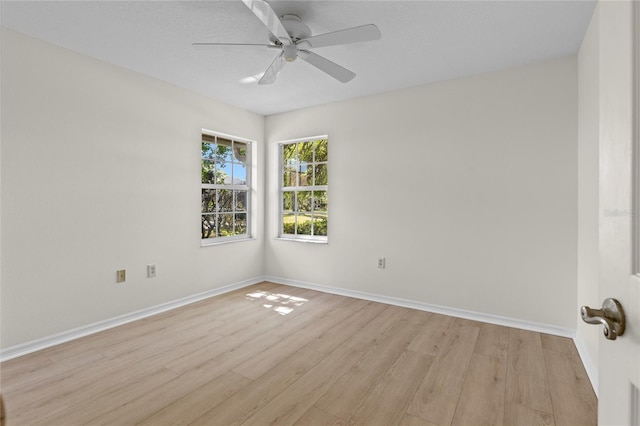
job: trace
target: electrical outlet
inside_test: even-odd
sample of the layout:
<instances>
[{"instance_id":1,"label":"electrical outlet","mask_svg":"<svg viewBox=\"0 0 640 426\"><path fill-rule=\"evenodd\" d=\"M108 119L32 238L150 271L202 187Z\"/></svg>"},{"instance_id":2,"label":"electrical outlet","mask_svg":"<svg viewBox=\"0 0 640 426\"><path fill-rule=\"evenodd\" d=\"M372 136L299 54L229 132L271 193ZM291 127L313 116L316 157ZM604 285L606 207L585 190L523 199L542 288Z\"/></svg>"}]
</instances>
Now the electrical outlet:
<instances>
[{"instance_id":1,"label":"electrical outlet","mask_svg":"<svg viewBox=\"0 0 640 426\"><path fill-rule=\"evenodd\" d=\"M379 257L378 260L378 268L381 269L385 269L386 259L385 257Z\"/></svg>"},{"instance_id":2,"label":"electrical outlet","mask_svg":"<svg viewBox=\"0 0 640 426\"><path fill-rule=\"evenodd\" d=\"M151 278L156 277L157 269L156 265L154 264L152 264L147 266L147 274L148 278Z\"/></svg>"},{"instance_id":3,"label":"electrical outlet","mask_svg":"<svg viewBox=\"0 0 640 426\"><path fill-rule=\"evenodd\" d=\"M117 283L120 283L125 282L126 278L126 270L122 269L124 270L118 270L116 280L117 278Z\"/></svg>"}]
</instances>

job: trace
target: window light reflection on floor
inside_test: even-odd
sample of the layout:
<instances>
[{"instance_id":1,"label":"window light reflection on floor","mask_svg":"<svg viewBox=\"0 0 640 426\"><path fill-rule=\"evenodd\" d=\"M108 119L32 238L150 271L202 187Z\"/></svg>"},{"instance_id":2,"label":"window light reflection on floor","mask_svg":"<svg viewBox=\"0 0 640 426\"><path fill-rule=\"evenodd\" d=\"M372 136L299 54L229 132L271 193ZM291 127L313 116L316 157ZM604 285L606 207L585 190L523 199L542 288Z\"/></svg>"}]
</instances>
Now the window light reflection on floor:
<instances>
[{"instance_id":1,"label":"window light reflection on floor","mask_svg":"<svg viewBox=\"0 0 640 426\"><path fill-rule=\"evenodd\" d=\"M301 306L310 300L299 297L278 293L273 293L265 291L255 291L246 295L247 299L266 302L262 306L265 308L272 310L281 315L286 315L292 312L297 307Z\"/></svg>"}]
</instances>

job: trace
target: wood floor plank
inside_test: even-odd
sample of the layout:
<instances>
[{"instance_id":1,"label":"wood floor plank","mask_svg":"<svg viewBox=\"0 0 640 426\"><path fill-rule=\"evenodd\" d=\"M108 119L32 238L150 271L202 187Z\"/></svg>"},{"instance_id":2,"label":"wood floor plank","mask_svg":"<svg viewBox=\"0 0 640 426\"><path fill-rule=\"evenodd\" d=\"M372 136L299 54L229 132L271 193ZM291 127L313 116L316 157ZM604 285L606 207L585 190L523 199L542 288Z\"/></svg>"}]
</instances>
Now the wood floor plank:
<instances>
[{"instance_id":1,"label":"wood floor plank","mask_svg":"<svg viewBox=\"0 0 640 426\"><path fill-rule=\"evenodd\" d=\"M480 325L480 329L474 352L480 354L503 359L506 361L509 349L510 329L507 327L485 323Z\"/></svg>"},{"instance_id":2,"label":"wood floor plank","mask_svg":"<svg viewBox=\"0 0 640 426\"><path fill-rule=\"evenodd\" d=\"M233 350L241 345L249 345L257 339L263 340L268 334L267 341L274 344L282 339L268 332L279 324L277 317L267 317L256 327L227 336L223 339L219 339L203 347L198 348L178 358L176 358L166 364L167 368L172 370L179 374L182 374L207 362L211 359Z\"/></svg>"},{"instance_id":3,"label":"wood floor plank","mask_svg":"<svg viewBox=\"0 0 640 426\"><path fill-rule=\"evenodd\" d=\"M300 329L314 323L318 316L335 309L335 304L340 303L346 303L349 301L342 297L332 294L322 294L314 297L310 297L309 302L304 305L289 315L285 316L286 321L273 332L277 335L284 338L296 332Z\"/></svg>"},{"instance_id":4,"label":"wood floor plank","mask_svg":"<svg viewBox=\"0 0 640 426\"><path fill-rule=\"evenodd\" d=\"M408 415L405 415L400 423L400 425L405 426L440 426L442 425L437 425L426 420L407 414Z\"/></svg>"},{"instance_id":5,"label":"wood floor plank","mask_svg":"<svg viewBox=\"0 0 640 426\"><path fill-rule=\"evenodd\" d=\"M452 425L466 425L470 424L493 425L504 425L505 392L507 360L509 345L509 328L490 324L481 324L471 360L465 378L452 423Z\"/></svg>"},{"instance_id":6,"label":"wood floor plank","mask_svg":"<svg viewBox=\"0 0 640 426\"><path fill-rule=\"evenodd\" d=\"M317 403L318 408L344 419L349 418L371 390L404 351L420 330L424 322L415 320L419 318L427 319L424 313L419 311L410 311L391 328L377 344L370 348L368 352L341 378L329 390Z\"/></svg>"},{"instance_id":7,"label":"wood floor plank","mask_svg":"<svg viewBox=\"0 0 640 426\"><path fill-rule=\"evenodd\" d=\"M226 401L240 390L246 388L252 381L232 371L224 374L194 389L175 401L166 405L161 409L145 419L136 423L136 425L146 425L150 426L163 425L187 425L214 407L218 407L221 403ZM210 423L217 422L220 424L225 424L215 417L207 417Z\"/></svg>"},{"instance_id":8,"label":"wood floor plank","mask_svg":"<svg viewBox=\"0 0 640 426\"><path fill-rule=\"evenodd\" d=\"M131 377L127 379L96 386L74 393L73 398L66 395L63 400L55 399L49 401L45 404L38 406L36 410L27 411L33 418L24 418L26 424L35 426L70 425L80 425L87 424L97 416L110 411L125 404L139 395L147 393L159 386L170 381L176 377L175 373L162 368L146 374ZM13 419L16 424L22 424L18 419ZM89 406L92 410L86 410Z\"/></svg>"},{"instance_id":9,"label":"wood floor plank","mask_svg":"<svg viewBox=\"0 0 640 426\"><path fill-rule=\"evenodd\" d=\"M543 348L549 348L543 350L548 377L555 422L559 425L568 425L573 424L587 426L596 424L597 414L597 402L584 367L578 360L577 352L571 339L554 336L543 336Z\"/></svg>"},{"instance_id":10,"label":"wood floor plank","mask_svg":"<svg viewBox=\"0 0 640 426\"><path fill-rule=\"evenodd\" d=\"M105 358L102 354L92 350L87 350L79 353L71 351L68 358L64 358L56 361L47 356L41 357L34 357L23 359L19 358L7 362L7 371L5 371L4 362L1 370L2 382L2 387L5 393L19 393L26 390L27 391L33 387L51 381L55 382L61 378L73 374L73 372L84 366L90 365Z\"/></svg>"},{"instance_id":11,"label":"wood floor plank","mask_svg":"<svg viewBox=\"0 0 640 426\"><path fill-rule=\"evenodd\" d=\"M210 344L220 341L223 336L213 333L205 327L192 327L191 329L167 331L162 333L157 332L145 337L134 339L134 343L129 346L119 344L117 347L111 347L109 351L101 352L108 359L118 359L123 362L127 362L133 360L140 360L144 357L148 357L152 358L157 357L159 353L166 351L172 350L175 345L180 346L188 344L190 342L196 342L202 339Z\"/></svg>"},{"instance_id":12,"label":"wood floor plank","mask_svg":"<svg viewBox=\"0 0 640 426\"><path fill-rule=\"evenodd\" d=\"M343 345L335 350L309 371L246 421L242 425L249 426L277 425L282 426L295 424L332 385L341 377L364 355Z\"/></svg>"},{"instance_id":13,"label":"wood floor plank","mask_svg":"<svg viewBox=\"0 0 640 426\"><path fill-rule=\"evenodd\" d=\"M205 411L191 420L194 424L209 424L213 421L221 425L230 426L241 424L300 378L327 356L326 355L307 348L303 348L273 368L270 372L251 382L251 386L246 386L226 400L224 404ZM161 411L155 418L160 419L165 417ZM147 422L151 426L153 422Z\"/></svg>"},{"instance_id":14,"label":"wood floor plank","mask_svg":"<svg viewBox=\"0 0 640 426\"><path fill-rule=\"evenodd\" d=\"M433 313L429 318L427 323L416 337L410 344L408 349L427 355L436 356L440 348L449 329L454 321L453 317Z\"/></svg>"},{"instance_id":15,"label":"wood floor plank","mask_svg":"<svg viewBox=\"0 0 640 426\"><path fill-rule=\"evenodd\" d=\"M358 351L365 351L375 344L401 319L409 313L407 309L396 306L389 305L377 316L365 326L361 329L359 333L353 336L345 343L351 348Z\"/></svg>"},{"instance_id":16,"label":"wood floor plank","mask_svg":"<svg viewBox=\"0 0 640 426\"><path fill-rule=\"evenodd\" d=\"M256 309L251 312L248 312L240 317L238 320L232 320L220 321L222 324L216 324L212 331L223 336L229 336L247 329L258 326L263 322L266 314L262 309ZM270 321L283 323L284 319L279 314L271 313ZM281 324L274 325L274 329Z\"/></svg>"},{"instance_id":17,"label":"wood floor plank","mask_svg":"<svg viewBox=\"0 0 640 426\"><path fill-rule=\"evenodd\" d=\"M43 404L47 401L67 395L75 392L79 389L87 388L94 384L97 379L103 377L109 377L122 370L122 366L118 361L108 360L103 360L94 364L89 364L83 365L72 371L63 370L60 374L56 374L28 387L19 389L12 391L10 386L3 387L3 394L7 405L14 409L24 411L29 411L29 407L36 407ZM37 391L33 390L37 387Z\"/></svg>"},{"instance_id":18,"label":"wood floor plank","mask_svg":"<svg viewBox=\"0 0 640 426\"><path fill-rule=\"evenodd\" d=\"M87 403L101 394L106 393L113 389L124 387L131 385L135 382L142 382L151 381L154 388L159 383L165 382L175 377L175 374L163 368L153 366L145 367L139 364L134 372L124 368L114 367L115 364L111 364L111 368L107 370L98 369L84 373L88 378L80 382L76 376L62 386L55 386L55 392L50 391L24 406L13 405L13 399L8 399L6 403L16 410L12 414L12 423L29 425L44 421L66 410L73 411L73 407ZM82 383L80 386L74 382Z\"/></svg>"},{"instance_id":19,"label":"wood floor plank","mask_svg":"<svg viewBox=\"0 0 640 426\"><path fill-rule=\"evenodd\" d=\"M417 391L407 412L412 415L437 424L450 424L452 420L467 370L479 332L479 327L465 324L464 320L456 319L449 331L436 358Z\"/></svg>"},{"instance_id":20,"label":"wood floor plank","mask_svg":"<svg viewBox=\"0 0 640 426\"><path fill-rule=\"evenodd\" d=\"M339 302L334 304L334 308L325 312L313 322L300 329L294 333L284 338L277 344L258 354L234 368L235 371L251 379L256 379L264 374L284 359L304 346L326 331L353 315L357 315L359 311L368 305L368 301L346 298Z\"/></svg>"},{"instance_id":21,"label":"wood floor plank","mask_svg":"<svg viewBox=\"0 0 640 426\"><path fill-rule=\"evenodd\" d=\"M553 414L533 409L523 404L511 401L505 401L505 425L540 426L551 426L556 425ZM557 425L561 426L565 425Z\"/></svg>"},{"instance_id":22,"label":"wood floor plank","mask_svg":"<svg viewBox=\"0 0 640 426\"><path fill-rule=\"evenodd\" d=\"M373 302L367 302L362 308L354 312L343 320L337 321L334 326L318 336L307 344L306 347L323 353L330 353L346 341L350 339L360 331L363 327L380 314L384 310L385 305Z\"/></svg>"},{"instance_id":23,"label":"wood floor plank","mask_svg":"<svg viewBox=\"0 0 640 426\"><path fill-rule=\"evenodd\" d=\"M98 410L102 413L85 424L96 425L128 426L138 424L161 410L165 407L174 403L187 395L192 395L193 399L199 397L198 391L205 389L209 396L209 402L212 406L221 402L238 389L247 384L247 380L230 371L221 375L216 373L208 374L206 370L201 370L188 373L160 385L136 398L129 399L125 404L118 406L113 406L109 409L105 410L103 406ZM158 424L171 424L162 421Z\"/></svg>"},{"instance_id":24,"label":"wood floor plank","mask_svg":"<svg viewBox=\"0 0 640 426\"><path fill-rule=\"evenodd\" d=\"M399 424L405 415L408 406L419 385L433 362L434 357L407 350L398 357L394 364L371 391L367 393L366 398L349 420L349 425L360 425L385 426Z\"/></svg>"},{"instance_id":25,"label":"wood floor plank","mask_svg":"<svg viewBox=\"0 0 640 426\"><path fill-rule=\"evenodd\" d=\"M7 410L8 426L147 425L201 424L212 425L379 425L426 426L455 424L478 425L594 425L597 420L597 401L572 340L309 290L264 282L56 346L0 364L1 387Z\"/></svg>"},{"instance_id":26,"label":"wood floor plank","mask_svg":"<svg viewBox=\"0 0 640 426\"><path fill-rule=\"evenodd\" d=\"M216 380L225 375L230 375L234 366L277 342L280 338L267 334L262 334L254 339L231 348L220 354L194 363L194 368L183 368L184 372L176 378L129 402L124 406L116 409L94 420L100 424L116 424L130 421L134 423L140 422L156 413L166 406L172 403L210 381ZM229 382L229 387L235 387L238 381L222 381L225 383Z\"/></svg>"},{"instance_id":27,"label":"wood floor plank","mask_svg":"<svg viewBox=\"0 0 640 426\"><path fill-rule=\"evenodd\" d=\"M2 362L1 367L1 374L0 378L9 384L15 386L19 385L19 380L28 376L38 374L43 371L51 371L51 366L55 363L47 354L48 348L40 351L28 354ZM94 351L98 358L103 356ZM87 352L86 348L83 352Z\"/></svg>"},{"instance_id":28,"label":"wood floor plank","mask_svg":"<svg viewBox=\"0 0 640 426\"><path fill-rule=\"evenodd\" d=\"M298 421L294 423L297 426L346 426L350 424L348 422L333 415L327 412L316 407L311 407Z\"/></svg>"},{"instance_id":29,"label":"wood floor plank","mask_svg":"<svg viewBox=\"0 0 640 426\"><path fill-rule=\"evenodd\" d=\"M526 421L542 424L555 424L554 420L547 372L545 364L540 334L531 331L511 329L510 334L509 352L507 368L507 373L505 407L505 424L521 424Z\"/></svg>"},{"instance_id":30,"label":"wood floor plank","mask_svg":"<svg viewBox=\"0 0 640 426\"><path fill-rule=\"evenodd\" d=\"M483 425L504 425L504 419L506 375L507 362L506 357L496 357L473 353L462 388L461 394L457 404L454 416L451 425L456 426L463 426L472 424Z\"/></svg>"},{"instance_id":31,"label":"wood floor plank","mask_svg":"<svg viewBox=\"0 0 640 426\"><path fill-rule=\"evenodd\" d=\"M577 350L572 340L571 339L547 334L540 334L540 338L543 351L553 351L564 355L570 357L577 355Z\"/></svg>"}]
</instances>

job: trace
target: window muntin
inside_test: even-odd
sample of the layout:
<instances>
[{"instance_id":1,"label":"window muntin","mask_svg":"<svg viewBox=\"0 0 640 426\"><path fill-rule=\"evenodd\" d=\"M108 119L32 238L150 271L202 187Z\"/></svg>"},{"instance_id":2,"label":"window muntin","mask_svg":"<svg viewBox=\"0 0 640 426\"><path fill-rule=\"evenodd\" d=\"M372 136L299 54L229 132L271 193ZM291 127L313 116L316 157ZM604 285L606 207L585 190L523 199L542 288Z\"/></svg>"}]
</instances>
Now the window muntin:
<instances>
[{"instance_id":1,"label":"window muntin","mask_svg":"<svg viewBox=\"0 0 640 426\"><path fill-rule=\"evenodd\" d=\"M328 140L326 136L279 143L280 157L280 198L279 237L317 241L327 241L328 205Z\"/></svg>"},{"instance_id":2,"label":"window muntin","mask_svg":"<svg viewBox=\"0 0 640 426\"><path fill-rule=\"evenodd\" d=\"M250 206L251 190L250 185L251 141L212 132L203 132L202 137L201 162L201 239L203 245L238 239L245 239L250 237Z\"/></svg>"}]
</instances>

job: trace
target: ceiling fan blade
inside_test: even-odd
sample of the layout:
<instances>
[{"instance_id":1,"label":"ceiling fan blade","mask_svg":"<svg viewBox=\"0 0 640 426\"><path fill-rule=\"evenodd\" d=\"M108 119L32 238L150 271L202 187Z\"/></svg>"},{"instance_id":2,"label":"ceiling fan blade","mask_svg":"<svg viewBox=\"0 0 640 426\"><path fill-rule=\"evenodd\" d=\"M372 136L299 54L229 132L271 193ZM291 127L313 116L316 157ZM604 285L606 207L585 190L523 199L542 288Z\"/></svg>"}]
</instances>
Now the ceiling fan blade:
<instances>
[{"instance_id":1,"label":"ceiling fan blade","mask_svg":"<svg viewBox=\"0 0 640 426\"><path fill-rule=\"evenodd\" d=\"M251 10L254 15L260 19L274 37L284 44L292 44L292 41L277 15L266 1L262 0L243 0L243 3Z\"/></svg>"},{"instance_id":2,"label":"ceiling fan blade","mask_svg":"<svg viewBox=\"0 0 640 426\"><path fill-rule=\"evenodd\" d=\"M326 73L338 80L345 83L353 79L356 75L355 73L321 56L306 50L300 50L298 54L300 58Z\"/></svg>"},{"instance_id":3,"label":"ceiling fan blade","mask_svg":"<svg viewBox=\"0 0 640 426\"><path fill-rule=\"evenodd\" d=\"M338 45L377 40L381 38L381 34L376 25L372 24L365 25L314 36L298 41L297 45L303 49Z\"/></svg>"},{"instance_id":4,"label":"ceiling fan blade","mask_svg":"<svg viewBox=\"0 0 640 426\"><path fill-rule=\"evenodd\" d=\"M277 76L285 64L286 62L284 58L284 52L281 52L274 60L259 81L258 84L261 85L273 84L276 80Z\"/></svg>"},{"instance_id":5,"label":"ceiling fan blade","mask_svg":"<svg viewBox=\"0 0 640 426\"><path fill-rule=\"evenodd\" d=\"M205 43L192 43L193 47L198 50L208 50L212 48L216 48L222 46L256 46L274 48L281 48L275 45L269 44L264 44L242 43L209 43L203 42Z\"/></svg>"}]
</instances>

